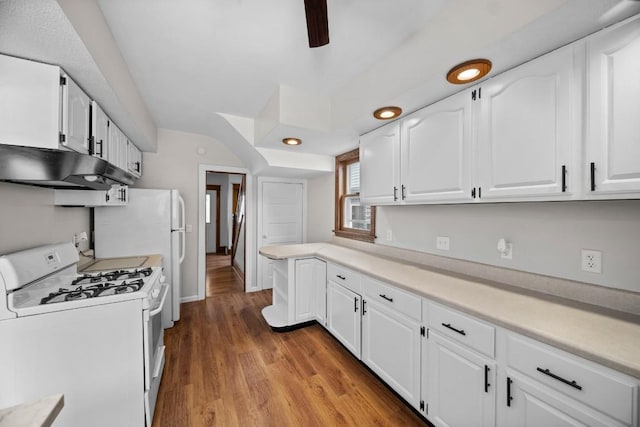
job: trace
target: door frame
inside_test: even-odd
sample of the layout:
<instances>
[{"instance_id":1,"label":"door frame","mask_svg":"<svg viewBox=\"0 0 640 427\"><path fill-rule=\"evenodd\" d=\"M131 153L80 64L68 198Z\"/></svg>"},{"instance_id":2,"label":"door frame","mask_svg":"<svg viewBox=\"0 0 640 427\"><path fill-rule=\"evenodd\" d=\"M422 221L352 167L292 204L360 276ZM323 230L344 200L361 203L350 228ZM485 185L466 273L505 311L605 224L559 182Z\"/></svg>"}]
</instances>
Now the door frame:
<instances>
[{"instance_id":1,"label":"door frame","mask_svg":"<svg viewBox=\"0 0 640 427\"><path fill-rule=\"evenodd\" d=\"M263 208L263 183L285 183L302 184L302 243L307 243L307 180L305 179L282 178L266 177L257 177L257 215L256 222L257 232L255 236L255 241L259 252L263 234L262 226ZM263 274L262 276L263 263L256 259L257 275L257 288L261 290L266 288L263 285Z\"/></svg>"},{"instance_id":2,"label":"door frame","mask_svg":"<svg viewBox=\"0 0 640 427\"><path fill-rule=\"evenodd\" d=\"M207 172L237 174L244 174L246 179L245 202L245 216L246 220L245 239L245 270L244 274L245 292L254 292L261 289L257 287L256 276L256 236L255 231L256 215L254 207L257 203L254 194L254 177L248 169L236 167L223 166L208 164L198 164L198 183L197 187L198 201L198 250L197 257L198 261L197 284L197 295L194 300L204 300L206 296L206 268L205 235L205 200L206 176Z\"/></svg>"},{"instance_id":3,"label":"door frame","mask_svg":"<svg viewBox=\"0 0 640 427\"><path fill-rule=\"evenodd\" d=\"M221 186L219 185L207 184L205 192L210 191L217 191L216 202L216 225L215 223L216 233L215 252L217 255L220 251L220 214L221 214L220 210L220 206ZM206 230L205 232L205 244L206 242ZM206 251L206 244L205 249ZM206 253L209 254L209 252Z\"/></svg>"}]
</instances>

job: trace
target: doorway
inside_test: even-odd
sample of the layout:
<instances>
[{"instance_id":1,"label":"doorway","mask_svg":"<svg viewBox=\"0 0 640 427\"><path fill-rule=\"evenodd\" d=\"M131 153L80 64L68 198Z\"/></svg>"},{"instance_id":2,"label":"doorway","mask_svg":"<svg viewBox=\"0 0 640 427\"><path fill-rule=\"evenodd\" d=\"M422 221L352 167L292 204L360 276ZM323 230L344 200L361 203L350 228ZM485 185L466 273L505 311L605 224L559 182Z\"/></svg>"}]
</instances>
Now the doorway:
<instances>
[{"instance_id":1,"label":"doorway","mask_svg":"<svg viewBox=\"0 0 640 427\"><path fill-rule=\"evenodd\" d=\"M206 175L205 196L205 283L205 298L231 292L245 291L245 231L246 225L244 219L245 202L244 191L245 175L223 172L207 171Z\"/></svg>"}]
</instances>

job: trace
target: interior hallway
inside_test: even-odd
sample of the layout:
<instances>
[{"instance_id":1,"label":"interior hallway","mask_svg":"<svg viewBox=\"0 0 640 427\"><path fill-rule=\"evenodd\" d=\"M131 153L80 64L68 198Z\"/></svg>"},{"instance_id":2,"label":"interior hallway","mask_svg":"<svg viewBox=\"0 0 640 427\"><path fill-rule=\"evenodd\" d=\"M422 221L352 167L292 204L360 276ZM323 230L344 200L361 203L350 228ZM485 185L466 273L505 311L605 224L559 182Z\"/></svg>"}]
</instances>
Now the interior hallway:
<instances>
[{"instance_id":1,"label":"interior hallway","mask_svg":"<svg viewBox=\"0 0 640 427\"><path fill-rule=\"evenodd\" d=\"M231 255L226 255L206 254L206 298L218 295L236 291L244 292L244 280L241 272L231 266Z\"/></svg>"}]
</instances>

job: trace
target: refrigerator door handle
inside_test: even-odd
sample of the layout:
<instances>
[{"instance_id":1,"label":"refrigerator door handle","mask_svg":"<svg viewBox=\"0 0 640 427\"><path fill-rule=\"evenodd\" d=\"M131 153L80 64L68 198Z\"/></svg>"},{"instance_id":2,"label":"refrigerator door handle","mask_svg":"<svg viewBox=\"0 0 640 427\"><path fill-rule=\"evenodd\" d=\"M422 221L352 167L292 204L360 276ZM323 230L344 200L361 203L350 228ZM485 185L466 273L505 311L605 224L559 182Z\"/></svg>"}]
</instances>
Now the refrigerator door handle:
<instances>
[{"instance_id":1,"label":"refrigerator door handle","mask_svg":"<svg viewBox=\"0 0 640 427\"><path fill-rule=\"evenodd\" d=\"M181 212L181 224L179 224L179 228L180 228L184 229L186 221L186 212L184 198L183 200L182 196L179 196L178 200L179 200Z\"/></svg>"},{"instance_id":2,"label":"refrigerator door handle","mask_svg":"<svg viewBox=\"0 0 640 427\"><path fill-rule=\"evenodd\" d=\"M178 262L180 265L184 260L186 252L186 231L182 230L178 232L182 233L181 234L181 249L180 256Z\"/></svg>"}]
</instances>

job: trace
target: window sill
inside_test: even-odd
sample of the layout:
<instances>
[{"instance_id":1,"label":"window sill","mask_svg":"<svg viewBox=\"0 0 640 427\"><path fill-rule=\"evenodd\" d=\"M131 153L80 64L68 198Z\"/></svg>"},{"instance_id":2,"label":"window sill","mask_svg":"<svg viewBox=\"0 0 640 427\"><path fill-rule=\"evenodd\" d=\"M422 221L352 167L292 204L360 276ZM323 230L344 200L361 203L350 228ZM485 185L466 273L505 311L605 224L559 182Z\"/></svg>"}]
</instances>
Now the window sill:
<instances>
[{"instance_id":1,"label":"window sill","mask_svg":"<svg viewBox=\"0 0 640 427\"><path fill-rule=\"evenodd\" d=\"M334 230L335 236L345 238L367 242L374 243L375 237L368 232L361 232L353 230Z\"/></svg>"}]
</instances>

